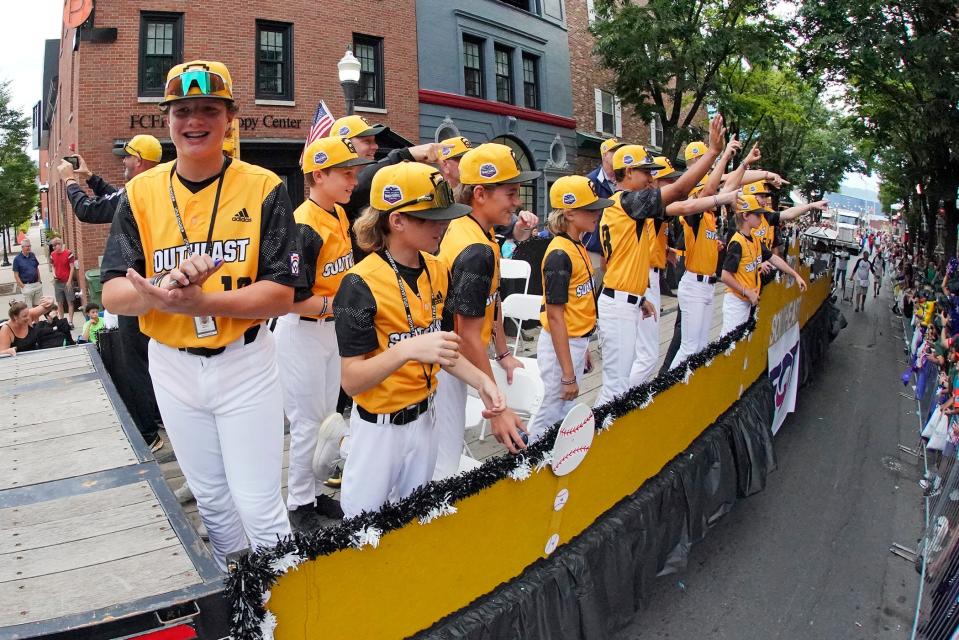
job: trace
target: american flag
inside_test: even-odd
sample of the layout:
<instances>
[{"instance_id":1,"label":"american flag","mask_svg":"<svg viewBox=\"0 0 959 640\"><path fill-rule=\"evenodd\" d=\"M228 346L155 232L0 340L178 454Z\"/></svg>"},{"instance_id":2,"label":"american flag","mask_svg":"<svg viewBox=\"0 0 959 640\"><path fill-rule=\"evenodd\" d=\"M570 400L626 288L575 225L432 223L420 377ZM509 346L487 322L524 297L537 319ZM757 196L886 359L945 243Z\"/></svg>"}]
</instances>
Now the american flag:
<instances>
[{"instance_id":1,"label":"american flag","mask_svg":"<svg viewBox=\"0 0 959 640\"><path fill-rule=\"evenodd\" d=\"M313 118L313 122L303 150L301 153L301 166L303 155L307 147L316 140L325 136L328 134L335 120L325 102L322 99L318 104Z\"/></svg>"}]
</instances>

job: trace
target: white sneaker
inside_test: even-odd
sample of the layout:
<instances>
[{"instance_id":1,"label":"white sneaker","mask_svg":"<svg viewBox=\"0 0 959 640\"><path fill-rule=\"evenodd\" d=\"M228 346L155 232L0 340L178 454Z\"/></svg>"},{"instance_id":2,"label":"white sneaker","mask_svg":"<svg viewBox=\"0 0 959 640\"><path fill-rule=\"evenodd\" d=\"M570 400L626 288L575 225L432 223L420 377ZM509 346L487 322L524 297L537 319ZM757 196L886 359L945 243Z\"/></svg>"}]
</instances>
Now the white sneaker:
<instances>
[{"instance_id":1,"label":"white sneaker","mask_svg":"<svg viewBox=\"0 0 959 640\"><path fill-rule=\"evenodd\" d=\"M174 491L174 494L180 504L184 504L194 500L194 496L188 484L184 481L184 482L179 488Z\"/></svg>"}]
</instances>

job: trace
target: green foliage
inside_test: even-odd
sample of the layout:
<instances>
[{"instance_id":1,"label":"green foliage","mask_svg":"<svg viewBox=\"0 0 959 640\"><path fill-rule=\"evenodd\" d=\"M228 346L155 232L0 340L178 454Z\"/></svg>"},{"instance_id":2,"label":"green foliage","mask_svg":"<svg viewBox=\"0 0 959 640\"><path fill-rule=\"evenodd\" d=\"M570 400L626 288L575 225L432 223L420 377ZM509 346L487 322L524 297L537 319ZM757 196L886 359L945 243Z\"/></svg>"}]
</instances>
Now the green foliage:
<instances>
[{"instance_id":1,"label":"green foliage","mask_svg":"<svg viewBox=\"0 0 959 640\"><path fill-rule=\"evenodd\" d=\"M29 135L29 118L10 106L9 83L0 83L0 227L16 227L30 218L38 205L39 197L37 182L37 168L26 152L26 148Z\"/></svg>"},{"instance_id":2,"label":"green foliage","mask_svg":"<svg viewBox=\"0 0 959 640\"><path fill-rule=\"evenodd\" d=\"M770 11L774 2L763 0L650 0L642 4L626 0L596 0L597 19L591 28L596 40L596 51L606 67L616 71L616 94L639 115L648 121L656 113L662 121L664 134L663 151L672 158L686 142L701 137L702 133L695 125L706 102L718 89L720 69L731 62L747 58L755 65L779 58L784 51L782 43L788 34L788 25Z\"/></svg>"}]
</instances>

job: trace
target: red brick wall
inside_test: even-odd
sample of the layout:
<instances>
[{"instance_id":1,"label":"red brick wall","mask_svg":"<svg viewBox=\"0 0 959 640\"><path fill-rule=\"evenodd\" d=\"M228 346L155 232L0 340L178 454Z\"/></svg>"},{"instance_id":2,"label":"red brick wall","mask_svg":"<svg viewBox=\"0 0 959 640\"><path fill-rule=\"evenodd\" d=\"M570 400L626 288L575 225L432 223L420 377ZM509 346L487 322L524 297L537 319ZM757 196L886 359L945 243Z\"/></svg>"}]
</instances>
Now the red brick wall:
<instances>
[{"instance_id":1,"label":"red brick wall","mask_svg":"<svg viewBox=\"0 0 959 640\"><path fill-rule=\"evenodd\" d=\"M60 58L60 93L49 145L52 168L75 145L92 170L114 184L122 184L122 165L112 151L114 141L127 139L139 133L150 133L161 139L170 139L167 129L130 129L131 114L159 114L156 103L138 102L138 55L141 10L184 13L184 60L211 59L223 61L230 69L241 116L257 118L261 123L255 131L241 131L241 141L259 137L305 140L317 102L323 98L336 116L344 115L342 91L338 81L336 64L352 41L353 32L384 38L385 93L387 114L367 113L369 120L385 123L407 139L418 140L417 66L415 0L391 0L388 20L384 20L384 3L379 0L339 0L320 4L304 0L270 3L255 3L214 0L187 3L182 0L98 0L95 17L96 27L115 27L119 31L116 42L104 44L81 42L77 52L72 52L73 29L63 33ZM255 57L255 24L257 19L293 23L295 106L264 106L254 104ZM61 199L62 185L54 174L50 181L51 226L61 231L67 245L79 256L81 271L96 267L110 226L78 224L65 198ZM262 129L262 116L301 119L299 129Z\"/></svg>"},{"instance_id":2,"label":"red brick wall","mask_svg":"<svg viewBox=\"0 0 959 640\"><path fill-rule=\"evenodd\" d=\"M613 72L603 67L598 57L593 54L594 40L588 29L587 5L585 0L566 0L568 35L569 39L574 117L579 123L579 130L599 135L595 131L595 87L615 94ZM630 107L622 105L622 126L623 138L632 143L645 145L649 143L649 135L648 124L633 113ZM593 169L599 164L598 149L593 156L586 150L580 149L578 160L579 172L584 173Z\"/></svg>"}]
</instances>

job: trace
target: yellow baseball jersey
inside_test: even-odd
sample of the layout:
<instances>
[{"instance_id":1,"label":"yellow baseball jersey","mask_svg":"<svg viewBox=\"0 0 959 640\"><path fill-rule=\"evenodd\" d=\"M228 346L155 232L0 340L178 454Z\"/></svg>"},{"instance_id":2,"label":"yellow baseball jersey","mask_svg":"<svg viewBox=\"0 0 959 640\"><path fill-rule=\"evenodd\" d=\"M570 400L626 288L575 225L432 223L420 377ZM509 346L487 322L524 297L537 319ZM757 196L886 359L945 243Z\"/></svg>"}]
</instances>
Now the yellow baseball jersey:
<instances>
[{"instance_id":1,"label":"yellow baseball jersey","mask_svg":"<svg viewBox=\"0 0 959 640\"><path fill-rule=\"evenodd\" d=\"M492 335L498 299L500 248L491 231L484 229L471 215L452 220L440 245L439 257L449 271L452 289L456 294L453 298L453 312L468 317L484 317L481 337L484 344L488 344Z\"/></svg>"},{"instance_id":2,"label":"yellow baseball jersey","mask_svg":"<svg viewBox=\"0 0 959 640\"><path fill-rule=\"evenodd\" d=\"M726 256L723 268L733 274L737 282L742 288L759 293L761 285L761 278L760 265L770 254L758 239L752 236L747 237L737 230L732 236L726 249ZM742 294L741 290L731 289L732 294L745 301L749 301L747 297Z\"/></svg>"},{"instance_id":3,"label":"yellow baseball jersey","mask_svg":"<svg viewBox=\"0 0 959 640\"><path fill-rule=\"evenodd\" d=\"M760 240L767 249L771 250L776 244L776 228L779 222L779 212L773 213L765 212L760 215L760 224L751 231L752 236Z\"/></svg>"},{"instance_id":4,"label":"yellow baseball jersey","mask_svg":"<svg viewBox=\"0 0 959 640\"><path fill-rule=\"evenodd\" d=\"M685 267L687 271L706 276L715 276L717 270L719 257L719 238L716 215L713 211L707 211L699 216L692 216L690 221L685 217L681 217L680 221L683 229L685 245Z\"/></svg>"},{"instance_id":5,"label":"yellow baseball jersey","mask_svg":"<svg viewBox=\"0 0 959 640\"><path fill-rule=\"evenodd\" d=\"M334 306L337 341L341 357L376 356L406 339L426 333L448 328L452 321L445 304L449 288L449 276L445 265L436 257L421 252L421 269L398 266L405 290L414 327L412 336L396 273L382 253L372 253L362 260L347 273L334 300ZM440 367L409 360L377 385L353 397L357 404L372 413L388 414L420 402L436 390L436 375ZM437 319L433 323L432 304L436 306Z\"/></svg>"},{"instance_id":6,"label":"yellow baseball jersey","mask_svg":"<svg viewBox=\"0 0 959 640\"><path fill-rule=\"evenodd\" d=\"M300 237L303 253L301 261L306 282L304 288L296 290L295 301L299 302L313 296L322 296L333 297L347 271L354 266L352 248L349 232L349 224L345 211L339 204L335 204L332 212L324 209L312 200L308 199L294 211L294 217ZM319 319L332 316L332 306L327 314L311 316Z\"/></svg>"},{"instance_id":7,"label":"yellow baseball jersey","mask_svg":"<svg viewBox=\"0 0 959 640\"><path fill-rule=\"evenodd\" d=\"M171 183L187 238L194 254L206 254L223 264L201 287L207 293L228 291L246 286L260 280L269 280L293 287L301 284L299 243L295 232L290 199L282 182L273 172L233 158L219 175L199 183L184 182L174 171L174 163L164 163L136 177L127 184L111 229L101 269L104 281L125 276L127 268L133 267L148 279L177 267L189 254L175 216L170 194ZM142 332L167 346L217 348L235 341L260 320L225 317L214 317L216 332L212 335L198 336L196 318L152 310L139 318ZM219 186L220 196L215 211L213 206Z\"/></svg>"},{"instance_id":8,"label":"yellow baseball jersey","mask_svg":"<svg viewBox=\"0 0 959 640\"><path fill-rule=\"evenodd\" d=\"M588 253L582 243L572 240L568 235L560 235L553 238L547 248L542 267L543 297L543 304L565 304L563 317L569 337L582 337L592 333L596 324L597 308ZM540 316L540 321L546 330L551 331L545 307Z\"/></svg>"},{"instance_id":9,"label":"yellow baseball jersey","mask_svg":"<svg viewBox=\"0 0 959 640\"><path fill-rule=\"evenodd\" d=\"M650 245L650 267L664 269L667 264L667 251L668 247L667 226L664 220L659 220L647 219L645 225L644 234L649 239Z\"/></svg>"},{"instance_id":10,"label":"yellow baseball jersey","mask_svg":"<svg viewBox=\"0 0 959 640\"><path fill-rule=\"evenodd\" d=\"M600 220L600 243L607 265L603 283L605 287L642 296L648 287L651 249L651 242L644 234L646 219L658 215L661 204L658 189L649 191L628 193L620 191L612 195L614 205L605 209ZM624 207L623 197L639 195L641 200L635 207L637 217L631 217Z\"/></svg>"}]
</instances>

